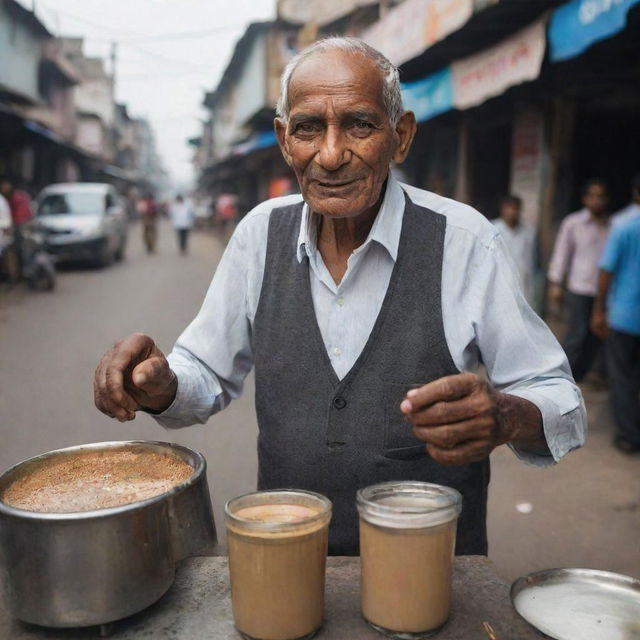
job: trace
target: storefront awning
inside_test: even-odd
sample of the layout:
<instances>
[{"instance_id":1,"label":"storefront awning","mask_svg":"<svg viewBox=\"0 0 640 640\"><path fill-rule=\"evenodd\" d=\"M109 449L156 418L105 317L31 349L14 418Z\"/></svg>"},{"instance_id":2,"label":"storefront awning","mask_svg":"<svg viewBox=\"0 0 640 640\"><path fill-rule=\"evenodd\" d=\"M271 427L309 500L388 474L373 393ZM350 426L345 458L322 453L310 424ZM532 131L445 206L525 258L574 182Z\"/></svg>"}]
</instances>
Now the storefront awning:
<instances>
[{"instance_id":1,"label":"storefront awning","mask_svg":"<svg viewBox=\"0 0 640 640\"><path fill-rule=\"evenodd\" d=\"M569 59L582 53L594 43L614 35L626 27L627 19L627 14L634 5L640 4L640 0L617 0L613 1L595 0L573 0L554 11L550 20L548 35L551 61L557 62Z\"/></svg>"},{"instance_id":2,"label":"storefront awning","mask_svg":"<svg viewBox=\"0 0 640 640\"><path fill-rule=\"evenodd\" d=\"M246 141L233 147L232 155L246 155L260 149L265 149L277 145L277 140L274 131L267 131L256 134Z\"/></svg>"},{"instance_id":3,"label":"storefront awning","mask_svg":"<svg viewBox=\"0 0 640 640\"><path fill-rule=\"evenodd\" d=\"M454 62L449 66L419 81L402 84L403 98L406 108L414 111L419 122L425 121L453 108L467 109L481 104L490 98L500 95L512 86L536 79L539 75L545 51L545 19L542 18L494 46L479 53Z\"/></svg>"}]
</instances>

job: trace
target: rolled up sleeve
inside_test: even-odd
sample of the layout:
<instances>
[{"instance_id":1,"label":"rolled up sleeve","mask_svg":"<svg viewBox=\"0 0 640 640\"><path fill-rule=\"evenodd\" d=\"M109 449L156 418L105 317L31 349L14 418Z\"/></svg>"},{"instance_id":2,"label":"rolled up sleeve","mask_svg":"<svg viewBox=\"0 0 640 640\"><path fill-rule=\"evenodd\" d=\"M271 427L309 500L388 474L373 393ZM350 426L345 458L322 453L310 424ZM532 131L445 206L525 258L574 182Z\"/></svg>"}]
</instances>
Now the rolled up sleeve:
<instances>
[{"instance_id":1,"label":"rolled up sleeve","mask_svg":"<svg viewBox=\"0 0 640 640\"><path fill-rule=\"evenodd\" d=\"M251 330L247 310L248 280L247 270L251 259L245 238L246 225L241 224L232 238L218 266L199 313L180 336L168 358L171 368L177 376L178 386L175 398L169 409L153 417L164 427L177 428L199 423L205 423L210 416L226 407L231 401L241 395L245 379L253 365L253 354L251 344Z\"/></svg>"},{"instance_id":2,"label":"rolled up sleeve","mask_svg":"<svg viewBox=\"0 0 640 640\"><path fill-rule=\"evenodd\" d=\"M484 249L483 269L476 274L474 283L475 305L472 310L475 320L475 334L481 360L493 385L501 391L528 400L537 406L541 414L548 451L531 451L511 445L517 456L527 463L539 466L554 464L570 451L584 445L587 426L586 412L582 395L573 378L564 352L548 327L529 306L521 292L514 266L508 257L501 238L497 236L489 246Z\"/></svg>"}]
</instances>

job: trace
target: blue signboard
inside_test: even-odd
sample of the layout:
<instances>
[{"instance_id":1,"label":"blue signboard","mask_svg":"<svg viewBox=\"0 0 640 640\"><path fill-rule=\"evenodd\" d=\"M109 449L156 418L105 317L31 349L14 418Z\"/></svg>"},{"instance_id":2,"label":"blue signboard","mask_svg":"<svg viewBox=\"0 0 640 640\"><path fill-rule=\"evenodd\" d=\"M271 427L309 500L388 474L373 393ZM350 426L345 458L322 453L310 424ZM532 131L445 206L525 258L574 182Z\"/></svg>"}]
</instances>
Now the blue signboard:
<instances>
[{"instance_id":1,"label":"blue signboard","mask_svg":"<svg viewBox=\"0 0 640 640\"><path fill-rule=\"evenodd\" d=\"M624 28L629 9L640 2L640 0L572 0L554 11L550 21L548 34L551 60L555 62L568 59L580 54L597 41L610 37Z\"/></svg>"},{"instance_id":2,"label":"blue signboard","mask_svg":"<svg viewBox=\"0 0 640 640\"><path fill-rule=\"evenodd\" d=\"M402 84L402 95L404 108L414 112L418 122L423 122L453 108L453 86L451 69L448 67L442 70L415 82Z\"/></svg>"}]
</instances>

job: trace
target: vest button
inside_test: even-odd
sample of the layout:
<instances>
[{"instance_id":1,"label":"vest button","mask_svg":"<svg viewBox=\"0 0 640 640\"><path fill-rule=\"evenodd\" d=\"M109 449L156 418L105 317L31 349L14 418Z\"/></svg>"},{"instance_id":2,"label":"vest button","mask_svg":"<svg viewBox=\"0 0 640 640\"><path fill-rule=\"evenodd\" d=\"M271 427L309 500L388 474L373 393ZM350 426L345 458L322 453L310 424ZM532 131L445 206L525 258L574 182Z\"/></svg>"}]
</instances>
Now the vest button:
<instances>
[{"instance_id":1,"label":"vest button","mask_svg":"<svg viewBox=\"0 0 640 640\"><path fill-rule=\"evenodd\" d=\"M333 405L335 409L340 410L346 407L347 402L344 398L340 396L336 396L333 400Z\"/></svg>"}]
</instances>

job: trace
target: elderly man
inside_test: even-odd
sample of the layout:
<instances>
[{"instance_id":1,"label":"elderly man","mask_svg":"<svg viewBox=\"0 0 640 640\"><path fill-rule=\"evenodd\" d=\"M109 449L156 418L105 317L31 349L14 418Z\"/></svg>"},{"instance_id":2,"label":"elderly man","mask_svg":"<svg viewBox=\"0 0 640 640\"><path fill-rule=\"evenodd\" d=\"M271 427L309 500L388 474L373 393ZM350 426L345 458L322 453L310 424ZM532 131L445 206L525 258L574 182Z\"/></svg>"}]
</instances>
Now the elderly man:
<instances>
[{"instance_id":1,"label":"elderly man","mask_svg":"<svg viewBox=\"0 0 640 640\"><path fill-rule=\"evenodd\" d=\"M404 161L416 130L414 114L402 110L397 70L382 55L356 39L331 38L310 46L291 61L284 72L275 128L284 157L296 173L302 193L261 203L240 223L220 263L199 314L181 336L167 360L148 336L137 334L124 339L105 355L95 374L96 406L121 421L133 419L138 409L155 413L160 424L174 428L204 421L240 394L245 376L255 365L260 488L295 487L322 492L334 502L329 551L335 554L357 554L358 538L355 492L360 487L384 480L423 480L453 486L463 493L464 506L458 528L457 553L487 553L486 510L490 451L507 442L521 458L538 465L550 464L584 442L585 410L562 351L542 321L530 310L519 289L518 279L495 227L470 207L394 181L389 164ZM473 373L482 361L492 382Z\"/></svg>"}]
</instances>

